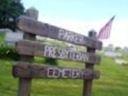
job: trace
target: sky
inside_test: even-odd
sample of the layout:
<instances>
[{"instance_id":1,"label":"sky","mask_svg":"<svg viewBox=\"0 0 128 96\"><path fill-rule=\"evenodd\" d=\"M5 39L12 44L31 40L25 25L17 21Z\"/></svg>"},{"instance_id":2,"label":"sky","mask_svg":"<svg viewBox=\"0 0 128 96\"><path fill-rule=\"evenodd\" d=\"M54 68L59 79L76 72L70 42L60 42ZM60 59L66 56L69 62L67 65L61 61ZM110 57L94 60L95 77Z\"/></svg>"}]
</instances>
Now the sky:
<instances>
[{"instance_id":1,"label":"sky","mask_svg":"<svg viewBox=\"0 0 128 96\"><path fill-rule=\"evenodd\" d=\"M104 46L106 46L110 44L112 44L115 46L125 47L126 46L128 47L128 24L128 11L127 13L128 7L128 0L22 0L22 2L26 9L31 7L35 7L39 12L39 21L47 23L60 27L76 32L87 36L89 30L94 30L98 33L101 28L108 22L111 17L115 15L115 19L114 19L110 36L111 37L105 40L102 40Z\"/></svg>"}]
</instances>

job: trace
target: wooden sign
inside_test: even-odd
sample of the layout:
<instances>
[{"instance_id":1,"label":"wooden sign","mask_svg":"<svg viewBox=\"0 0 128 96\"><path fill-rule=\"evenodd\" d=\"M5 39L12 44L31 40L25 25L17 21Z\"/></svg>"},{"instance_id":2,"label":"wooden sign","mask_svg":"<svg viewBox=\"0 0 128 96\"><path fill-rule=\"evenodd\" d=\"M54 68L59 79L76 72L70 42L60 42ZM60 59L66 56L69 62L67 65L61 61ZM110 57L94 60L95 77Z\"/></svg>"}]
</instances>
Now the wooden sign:
<instances>
[{"instance_id":1,"label":"wooden sign","mask_svg":"<svg viewBox=\"0 0 128 96\"><path fill-rule=\"evenodd\" d=\"M99 73L98 71L94 71L86 69L87 70L68 68L57 67L42 65L43 66L39 65L35 64L36 65L32 64L33 65L21 62L18 64L14 65L13 70L13 74L15 77L30 78L46 78L61 79L86 79L99 78Z\"/></svg>"},{"instance_id":2,"label":"wooden sign","mask_svg":"<svg viewBox=\"0 0 128 96\"><path fill-rule=\"evenodd\" d=\"M44 23L39 22L30 18L24 16L20 16L17 22L17 24L18 28L23 31L26 32L34 34L39 35L46 37L52 38L53 39L57 39L63 41L64 41L75 44L85 46L92 48L101 49L102 45L102 42L99 41L85 36L74 32L63 29L55 26Z\"/></svg>"},{"instance_id":3,"label":"wooden sign","mask_svg":"<svg viewBox=\"0 0 128 96\"><path fill-rule=\"evenodd\" d=\"M46 45L41 44L34 41L33 42L28 40L23 40L25 41L19 41L16 46L17 52L20 54L26 55L37 56L43 56L47 57L60 59L69 60L84 62L95 63L93 64L98 63L99 63L100 59L100 57L95 55L96 54L91 53L81 52L69 50L68 48L62 48L54 46Z\"/></svg>"}]
</instances>

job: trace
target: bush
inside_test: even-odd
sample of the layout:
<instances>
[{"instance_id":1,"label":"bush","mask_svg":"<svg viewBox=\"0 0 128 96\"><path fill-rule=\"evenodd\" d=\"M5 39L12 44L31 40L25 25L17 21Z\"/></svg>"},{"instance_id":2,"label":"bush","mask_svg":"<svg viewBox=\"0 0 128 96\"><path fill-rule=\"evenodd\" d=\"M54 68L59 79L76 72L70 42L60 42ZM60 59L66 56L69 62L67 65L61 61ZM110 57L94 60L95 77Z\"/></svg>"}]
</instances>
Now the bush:
<instances>
[{"instance_id":1,"label":"bush","mask_svg":"<svg viewBox=\"0 0 128 96\"><path fill-rule=\"evenodd\" d=\"M44 63L48 65L58 65L58 63L56 59L45 57Z\"/></svg>"},{"instance_id":2,"label":"bush","mask_svg":"<svg viewBox=\"0 0 128 96\"><path fill-rule=\"evenodd\" d=\"M9 46L3 43L1 43L0 46L0 58L2 59L6 59L19 60L20 56L19 56L14 47Z\"/></svg>"}]
</instances>

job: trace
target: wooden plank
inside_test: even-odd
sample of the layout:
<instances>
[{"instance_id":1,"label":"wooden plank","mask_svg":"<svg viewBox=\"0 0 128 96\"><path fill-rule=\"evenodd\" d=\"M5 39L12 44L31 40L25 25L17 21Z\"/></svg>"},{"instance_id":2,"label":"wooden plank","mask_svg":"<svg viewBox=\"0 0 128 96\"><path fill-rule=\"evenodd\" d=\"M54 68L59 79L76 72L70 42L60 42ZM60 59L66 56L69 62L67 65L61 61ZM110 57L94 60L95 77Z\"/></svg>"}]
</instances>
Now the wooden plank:
<instances>
[{"instance_id":1,"label":"wooden plank","mask_svg":"<svg viewBox=\"0 0 128 96\"><path fill-rule=\"evenodd\" d=\"M19 87L18 85L19 89L18 87L18 92L17 96L30 96L31 86L32 79L30 78L19 78ZM37 20L38 16L38 11L37 10L29 9L26 11L26 16L27 16L32 19ZM36 39L36 35L35 34L27 33L28 32L24 33L23 37L24 39L35 40ZM32 62L34 58L34 56L31 56L21 55L20 58L21 56L20 60L23 61ZM34 13L36 14L33 14Z\"/></svg>"},{"instance_id":2,"label":"wooden plank","mask_svg":"<svg viewBox=\"0 0 128 96\"><path fill-rule=\"evenodd\" d=\"M84 80L83 83L83 96L92 96L92 91L93 79L88 79L90 80ZM94 64L92 63L85 63L85 69L95 70L94 69ZM89 35L90 38L95 38L96 36L96 32L94 31L90 31L88 35ZM92 48L87 47L87 52L90 52L95 54L95 52L96 50Z\"/></svg>"},{"instance_id":3,"label":"wooden plank","mask_svg":"<svg viewBox=\"0 0 128 96\"><path fill-rule=\"evenodd\" d=\"M80 34L70 31L64 29L51 25L50 25L46 23L39 22L35 20L33 20L27 17L23 16L22 16L18 18L17 24L18 28L23 31L26 32L34 34L39 35L46 37L52 38L53 39L57 39L63 41L64 41L75 44L89 47L98 49L100 50L102 46L102 42L101 42L97 40L92 39Z\"/></svg>"},{"instance_id":4,"label":"wooden plank","mask_svg":"<svg viewBox=\"0 0 128 96\"><path fill-rule=\"evenodd\" d=\"M19 62L19 63L13 66L13 75L14 77L29 78L44 78L59 79L88 79L99 78L99 72L97 71L93 71L86 69L87 70L81 69L66 68L58 67L48 66L44 65L32 64L28 64L24 62Z\"/></svg>"},{"instance_id":5,"label":"wooden plank","mask_svg":"<svg viewBox=\"0 0 128 96\"><path fill-rule=\"evenodd\" d=\"M53 58L68 60L83 62L98 63L100 62L100 57L92 53L81 52L75 51L70 50L66 48L61 48L53 46L48 45L44 45L36 42L35 41L31 41L25 40L23 41L19 41L16 46L16 49L19 54L34 56L43 56Z\"/></svg>"}]
</instances>

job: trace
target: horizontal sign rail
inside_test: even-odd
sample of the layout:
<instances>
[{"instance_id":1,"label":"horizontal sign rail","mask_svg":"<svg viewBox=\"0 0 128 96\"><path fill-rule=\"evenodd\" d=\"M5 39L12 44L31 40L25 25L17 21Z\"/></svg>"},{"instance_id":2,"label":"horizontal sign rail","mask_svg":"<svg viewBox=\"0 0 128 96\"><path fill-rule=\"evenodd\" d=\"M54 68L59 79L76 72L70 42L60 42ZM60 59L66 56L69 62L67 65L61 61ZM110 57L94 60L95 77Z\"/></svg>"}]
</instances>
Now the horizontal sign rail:
<instances>
[{"instance_id":1,"label":"horizontal sign rail","mask_svg":"<svg viewBox=\"0 0 128 96\"><path fill-rule=\"evenodd\" d=\"M50 25L46 23L39 22L35 20L33 20L27 17L23 16L22 16L18 18L17 24L18 28L23 31L26 32L42 36L47 37L54 39L58 39L59 40L64 41L75 44L85 46L92 48L98 49L101 50L102 44L102 42L93 39L77 33L63 29L52 25Z\"/></svg>"},{"instance_id":2,"label":"horizontal sign rail","mask_svg":"<svg viewBox=\"0 0 128 96\"><path fill-rule=\"evenodd\" d=\"M81 52L77 51L73 51L67 48L62 48L48 45L44 45L35 41L24 40L22 41L17 42L16 49L18 53L23 55L38 56L44 56L46 57L59 59L70 60L74 61L87 62L92 64L99 63L100 61L100 57L96 55L93 53Z\"/></svg>"},{"instance_id":3,"label":"horizontal sign rail","mask_svg":"<svg viewBox=\"0 0 128 96\"><path fill-rule=\"evenodd\" d=\"M44 65L40 66L42 65L32 64L20 63L13 66L13 75L14 77L29 78L46 78L61 79L88 79L99 78L99 71L94 71L87 69L86 70L69 68L62 68L50 66L44 66L46 65L42 66Z\"/></svg>"}]
</instances>

